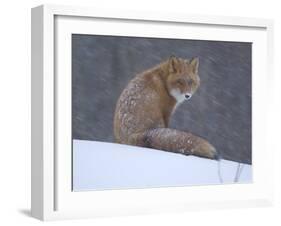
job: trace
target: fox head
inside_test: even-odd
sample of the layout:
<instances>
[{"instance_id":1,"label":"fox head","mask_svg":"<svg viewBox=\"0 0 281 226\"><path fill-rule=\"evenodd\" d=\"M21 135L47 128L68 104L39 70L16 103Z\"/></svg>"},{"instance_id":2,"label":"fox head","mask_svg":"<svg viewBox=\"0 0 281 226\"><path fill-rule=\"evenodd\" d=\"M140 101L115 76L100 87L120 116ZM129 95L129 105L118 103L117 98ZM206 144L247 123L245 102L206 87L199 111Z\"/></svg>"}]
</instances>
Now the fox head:
<instances>
[{"instance_id":1,"label":"fox head","mask_svg":"<svg viewBox=\"0 0 281 226\"><path fill-rule=\"evenodd\" d=\"M178 58L174 56L171 56L168 61L168 67L167 88L170 95L175 98L175 100L179 103L180 103L191 98L199 86L200 82L200 79L198 74L199 60L198 58L193 58L190 60L186 59Z\"/></svg>"}]
</instances>

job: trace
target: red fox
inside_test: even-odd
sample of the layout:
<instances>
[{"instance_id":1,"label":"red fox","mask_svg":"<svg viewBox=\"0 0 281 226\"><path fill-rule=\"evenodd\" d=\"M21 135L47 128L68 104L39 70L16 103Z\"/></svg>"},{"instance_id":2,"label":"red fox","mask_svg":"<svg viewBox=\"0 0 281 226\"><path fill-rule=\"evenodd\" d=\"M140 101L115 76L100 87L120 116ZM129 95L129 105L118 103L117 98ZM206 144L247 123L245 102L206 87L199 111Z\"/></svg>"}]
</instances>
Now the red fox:
<instances>
[{"instance_id":1,"label":"red fox","mask_svg":"<svg viewBox=\"0 0 281 226\"><path fill-rule=\"evenodd\" d=\"M114 117L114 135L117 143L146 147L187 155L194 155L214 159L218 159L218 155L216 149L209 142L202 138L191 133L169 128L169 120L178 105L184 101L190 99L200 85L200 79L198 74L199 60L197 57L190 60L171 56L170 58L156 66L138 75L129 82L127 86L123 91L118 99Z\"/></svg>"}]
</instances>

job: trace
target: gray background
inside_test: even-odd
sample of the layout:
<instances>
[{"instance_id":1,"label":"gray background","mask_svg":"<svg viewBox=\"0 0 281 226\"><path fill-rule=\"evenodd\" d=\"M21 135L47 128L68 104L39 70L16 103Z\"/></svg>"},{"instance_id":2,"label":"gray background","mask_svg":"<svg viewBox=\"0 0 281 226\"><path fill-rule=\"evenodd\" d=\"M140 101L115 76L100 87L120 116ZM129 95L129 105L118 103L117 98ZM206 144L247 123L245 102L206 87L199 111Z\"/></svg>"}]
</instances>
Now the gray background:
<instances>
[{"instance_id":1,"label":"gray background","mask_svg":"<svg viewBox=\"0 0 281 226\"><path fill-rule=\"evenodd\" d=\"M170 127L192 132L205 138L211 142L222 155L226 159L247 163L251 163L251 43L190 40L183 40L105 36L83 35L73 34L72 39L72 133L73 139L78 139L114 142L113 131L113 119L116 102L120 94L127 84L136 74L154 66L172 55L184 58L190 58L196 56L200 57L199 75L201 79L201 85L193 97L178 108L171 121Z\"/></svg>"}]
</instances>

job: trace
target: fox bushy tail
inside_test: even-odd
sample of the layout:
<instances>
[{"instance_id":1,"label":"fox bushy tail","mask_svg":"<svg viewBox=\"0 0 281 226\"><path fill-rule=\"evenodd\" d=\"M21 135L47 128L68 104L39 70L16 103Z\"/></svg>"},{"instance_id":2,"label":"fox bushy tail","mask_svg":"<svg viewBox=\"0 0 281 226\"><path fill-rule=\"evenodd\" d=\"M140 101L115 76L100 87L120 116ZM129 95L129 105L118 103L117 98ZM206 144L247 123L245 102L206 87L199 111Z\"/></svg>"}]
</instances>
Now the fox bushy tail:
<instances>
[{"instance_id":1,"label":"fox bushy tail","mask_svg":"<svg viewBox=\"0 0 281 226\"><path fill-rule=\"evenodd\" d=\"M157 149L170 152L179 153L186 155L195 155L208 158L214 159L218 159L218 155L215 148L207 141L204 139L191 133L186 132L168 128L157 128L153 129L150 129L146 131L141 133L133 134L130 137L130 143L135 145L140 146Z\"/></svg>"}]
</instances>

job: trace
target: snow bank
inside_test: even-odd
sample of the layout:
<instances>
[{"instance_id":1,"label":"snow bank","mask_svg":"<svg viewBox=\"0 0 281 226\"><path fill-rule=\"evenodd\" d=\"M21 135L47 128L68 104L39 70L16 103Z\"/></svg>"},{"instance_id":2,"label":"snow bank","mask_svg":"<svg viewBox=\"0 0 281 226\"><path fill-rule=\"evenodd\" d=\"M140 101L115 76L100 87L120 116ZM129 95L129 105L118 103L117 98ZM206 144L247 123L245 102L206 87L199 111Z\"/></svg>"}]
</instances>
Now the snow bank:
<instances>
[{"instance_id":1,"label":"snow bank","mask_svg":"<svg viewBox=\"0 0 281 226\"><path fill-rule=\"evenodd\" d=\"M221 174L222 183L233 183L237 172L238 163L233 161L221 160L219 166L218 161L201 158L193 156L187 156L151 149L117 144L92 141L73 140L73 191L114 189L137 188L167 187L176 186L201 185L221 184L219 173ZM242 170L238 182L241 183L250 183L252 180L252 165L242 164Z\"/></svg>"}]
</instances>

